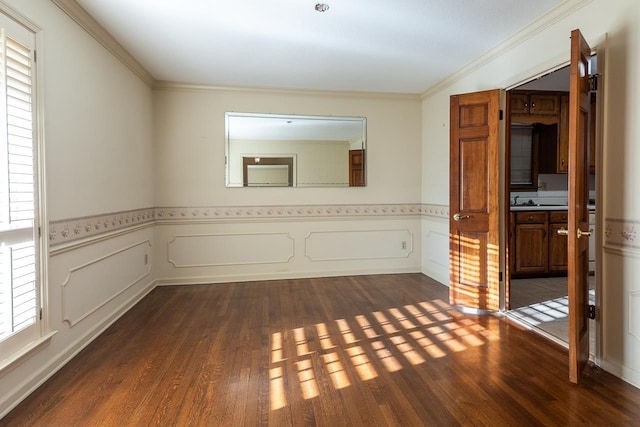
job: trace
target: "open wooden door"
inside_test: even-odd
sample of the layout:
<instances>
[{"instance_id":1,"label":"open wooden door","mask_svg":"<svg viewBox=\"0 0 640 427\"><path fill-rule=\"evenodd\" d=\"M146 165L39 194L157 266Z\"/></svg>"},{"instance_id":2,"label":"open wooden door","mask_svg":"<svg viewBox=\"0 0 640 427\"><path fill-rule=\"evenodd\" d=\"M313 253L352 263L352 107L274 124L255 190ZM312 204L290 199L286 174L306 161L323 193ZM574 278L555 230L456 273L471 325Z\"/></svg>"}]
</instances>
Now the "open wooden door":
<instances>
[{"instance_id":1,"label":"open wooden door","mask_svg":"<svg viewBox=\"0 0 640 427\"><path fill-rule=\"evenodd\" d=\"M450 230L449 234L450 254L450 301L451 305L478 310L494 311L499 309L499 146L500 90L487 91L460 95L453 95L450 100Z\"/></svg>"},{"instance_id":2,"label":"open wooden door","mask_svg":"<svg viewBox=\"0 0 640 427\"><path fill-rule=\"evenodd\" d=\"M588 59L591 55L591 49L582 36L579 30L573 30L571 35L570 93L569 102L569 185L568 216L568 292L569 314L569 355L570 381L577 384L581 373L589 358L589 335L588 331L589 319L588 270L589 258L588 254L590 229L589 231L588 194L588 170L589 166L588 151L588 139L589 125L588 114L590 106L589 90Z\"/></svg>"}]
</instances>

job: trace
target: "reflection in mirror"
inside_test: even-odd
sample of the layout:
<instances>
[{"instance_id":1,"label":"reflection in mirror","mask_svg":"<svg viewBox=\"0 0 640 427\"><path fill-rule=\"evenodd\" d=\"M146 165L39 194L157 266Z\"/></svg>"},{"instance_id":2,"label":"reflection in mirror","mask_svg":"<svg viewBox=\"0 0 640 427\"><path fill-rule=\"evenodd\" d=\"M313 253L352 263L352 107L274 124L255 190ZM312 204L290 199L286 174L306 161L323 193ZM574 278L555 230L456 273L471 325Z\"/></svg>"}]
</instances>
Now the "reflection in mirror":
<instances>
[{"instance_id":1,"label":"reflection in mirror","mask_svg":"<svg viewBox=\"0 0 640 427\"><path fill-rule=\"evenodd\" d=\"M225 116L226 128L226 187L344 187L365 185L365 163L366 118L262 114L226 112Z\"/></svg>"}]
</instances>

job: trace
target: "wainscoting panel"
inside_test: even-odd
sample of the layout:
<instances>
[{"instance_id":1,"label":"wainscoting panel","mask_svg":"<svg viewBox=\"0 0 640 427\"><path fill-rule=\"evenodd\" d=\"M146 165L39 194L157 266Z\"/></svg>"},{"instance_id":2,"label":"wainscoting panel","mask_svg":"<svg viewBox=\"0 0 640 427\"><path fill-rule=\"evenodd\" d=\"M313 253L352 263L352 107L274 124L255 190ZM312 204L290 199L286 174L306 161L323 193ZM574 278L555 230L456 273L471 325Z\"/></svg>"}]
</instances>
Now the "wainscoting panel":
<instances>
[{"instance_id":1,"label":"wainscoting panel","mask_svg":"<svg viewBox=\"0 0 640 427\"><path fill-rule=\"evenodd\" d=\"M63 320L72 327L137 283L150 274L153 254L150 241L147 240L133 244L70 269L67 277L62 286L62 308Z\"/></svg>"},{"instance_id":2,"label":"wainscoting panel","mask_svg":"<svg viewBox=\"0 0 640 427\"><path fill-rule=\"evenodd\" d=\"M196 267L210 267L217 266L280 263L287 263L294 255L294 239L287 233L243 233L239 234L216 234L178 235L168 242L167 261L177 268Z\"/></svg>"},{"instance_id":3,"label":"wainscoting panel","mask_svg":"<svg viewBox=\"0 0 640 427\"><path fill-rule=\"evenodd\" d=\"M305 255L312 261L333 261L374 259L407 258L413 250L413 235L407 230L366 230L362 231L333 231L312 232L305 238Z\"/></svg>"},{"instance_id":4,"label":"wainscoting panel","mask_svg":"<svg viewBox=\"0 0 640 427\"><path fill-rule=\"evenodd\" d=\"M449 246L448 231L448 217L444 216L439 218L433 217L423 217L422 222L422 272L447 286L449 279L449 265L448 252Z\"/></svg>"},{"instance_id":5,"label":"wainscoting panel","mask_svg":"<svg viewBox=\"0 0 640 427\"><path fill-rule=\"evenodd\" d=\"M638 344L640 342L640 292L629 292L629 331L630 335L634 337Z\"/></svg>"}]
</instances>

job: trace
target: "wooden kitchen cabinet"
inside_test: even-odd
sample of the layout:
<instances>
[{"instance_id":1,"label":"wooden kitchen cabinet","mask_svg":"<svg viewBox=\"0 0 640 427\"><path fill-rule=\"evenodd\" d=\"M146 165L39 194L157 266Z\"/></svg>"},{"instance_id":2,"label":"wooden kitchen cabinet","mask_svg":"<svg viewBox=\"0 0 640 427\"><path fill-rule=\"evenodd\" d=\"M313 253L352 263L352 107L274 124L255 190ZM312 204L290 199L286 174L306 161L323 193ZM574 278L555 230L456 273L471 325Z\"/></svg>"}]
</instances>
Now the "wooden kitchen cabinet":
<instances>
[{"instance_id":1,"label":"wooden kitchen cabinet","mask_svg":"<svg viewBox=\"0 0 640 427\"><path fill-rule=\"evenodd\" d=\"M550 124L557 123L560 111L560 100L557 92L534 91L512 91L510 94L510 111L512 123L525 123L530 124L537 123Z\"/></svg>"},{"instance_id":2,"label":"wooden kitchen cabinet","mask_svg":"<svg viewBox=\"0 0 640 427\"><path fill-rule=\"evenodd\" d=\"M537 212L517 212L515 216L515 258L514 273L546 273L548 264L547 212L535 211Z\"/></svg>"},{"instance_id":3,"label":"wooden kitchen cabinet","mask_svg":"<svg viewBox=\"0 0 640 427\"><path fill-rule=\"evenodd\" d=\"M563 229L567 229L568 213L565 211L551 211L549 214L549 249L548 270L551 272L563 272L567 271L568 239L566 235L559 235L558 230Z\"/></svg>"},{"instance_id":4,"label":"wooden kitchen cabinet","mask_svg":"<svg viewBox=\"0 0 640 427\"><path fill-rule=\"evenodd\" d=\"M557 230L567 227L567 211L519 211L511 214L513 229L510 242L512 250L511 255L513 261L512 266L513 274L517 276L546 275L556 275L565 273L567 269L567 236L557 234Z\"/></svg>"}]
</instances>

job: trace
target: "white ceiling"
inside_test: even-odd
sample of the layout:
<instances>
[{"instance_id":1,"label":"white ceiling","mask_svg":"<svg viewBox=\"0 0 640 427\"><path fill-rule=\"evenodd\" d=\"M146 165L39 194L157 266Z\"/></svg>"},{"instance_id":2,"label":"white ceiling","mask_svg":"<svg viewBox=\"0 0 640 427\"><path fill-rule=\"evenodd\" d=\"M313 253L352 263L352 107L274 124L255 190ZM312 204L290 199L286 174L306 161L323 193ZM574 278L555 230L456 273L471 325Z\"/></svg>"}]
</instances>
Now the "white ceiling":
<instances>
[{"instance_id":1,"label":"white ceiling","mask_svg":"<svg viewBox=\"0 0 640 427\"><path fill-rule=\"evenodd\" d=\"M76 0L158 80L192 84L407 93L421 93L461 68L565 0L325 0L331 9L323 13L315 11L316 0Z\"/></svg>"}]
</instances>

